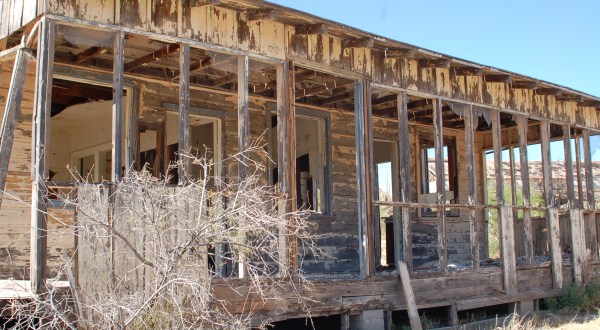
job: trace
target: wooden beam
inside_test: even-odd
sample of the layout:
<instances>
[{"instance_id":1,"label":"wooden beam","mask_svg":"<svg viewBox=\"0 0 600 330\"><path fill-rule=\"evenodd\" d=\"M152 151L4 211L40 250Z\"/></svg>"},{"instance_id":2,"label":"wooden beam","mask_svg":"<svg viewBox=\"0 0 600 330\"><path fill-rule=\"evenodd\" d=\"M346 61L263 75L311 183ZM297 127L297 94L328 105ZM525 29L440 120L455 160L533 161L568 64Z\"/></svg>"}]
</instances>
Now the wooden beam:
<instances>
[{"instance_id":1,"label":"wooden beam","mask_svg":"<svg viewBox=\"0 0 600 330\"><path fill-rule=\"evenodd\" d=\"M385 52L385 57L390 58L403 58L414 59L416 55L416 50L409 48L405 48L407 49L386 49Z\"/></svg>"},{"instance_id":2,"label":"wooden beam","mask_svg":"<svg viewBox=\"0 0 600 330\"><path fill-rule=\"evenodd\" d=\"M472 106L469 106L467 114L464 119L465 139L465 146L467 166L468 186L468 205L477 205L477 185L475 172L475 160L474 133L477 127L478 122L478 118L474 116L474 112ZM479 230L477 215L477 210L471 208L469 211L470 237L472 266L475 270L480 267L480 253Z\"/></svg>"},{"instance_id":3,"label":"wooden beam","mask_svg":"<svg viewBox=\"0 0 600 330\"><path fill-rule=\"evenodd\" d=\"M555 88L538 88L535 93L538 95L547 95L556 96L560 94L561 92L559 89Z\"/></svg>"},{"instance_id":4,"label":"wooden beam","mask_svg":"<svg viewBox=\"0 0 600 330\"><path fill-rule=\"evenodd\" d=\"M104 46L94 46L89 48L88 48L77 54L73 56L73 62L77 64L84 62L89 59L96 55L101 54L108 52L109 48Z\"/></svg>"},{"instance_id":5,"label":"wooden beam","mask_svg":"<svg viewBox=\"0 0 600 330\"><path fill-rule=\"evenodd\" d=\"M351 94L353 93L345 92L344 93L337 95L319 102L319 105L324 106L338 102L352 99L354 96Z\"/></svg>"},{"instance_id":6,"label":"wooden beam","mask_svg":"<svg viewBox=\"0 0 600 330\"><path fill-rule=\"evenodd\" d=\"M231 73L228 73L228 74L222 77L216 79L211 82L211 86L214 87L220 87L220 86L235 82L238 80L236 75Z\"/></svg>"},{"instance_id":7,"label":"wooden beam","mask_svg":"<svg viewBox=\"0 0 600 330\"><path fill-rule=\"evenodd\" d=\"M538 82L536 81L513 81L511 85L511 88L514 89L537 89L538 87Z\"/></svg>"},{"instance_id":8,"label":"wooden beam","mask_svg":"<svg viewBox=\"0 0 600 330\"><path fill-rule=\"evenodd\" d=\"M481 76L483 75L483 71L481 68L471 67L452 67L450 71L451 75L458 76Z\"/></svg>"},{"instance_id":9,"label":"wooden beam","mask_svg":"<svg viewBox=\"0 0 600 330\"><path fill-rule=\"evenodd\" d=\"M491 74L489 75L484 75L484 82L491 82L508 83L512 83L512 76L508 75L498 74Z\"/></svg>"},{"instance_id":10,"label":"wooden beam","mask_svg":"<svg viewBox=\"0 0 600 330\"><path fill-rule=\"evenodd\" d=\"M307 35L321 35L328 34L329 32L329 28L324 24L306 24L297 26L295 30L296 34Z\"/></svg>"},{"instance_id":11,"label":"wooden beam","mask_svg":"<svg viewBox=\"0 0 600 330\"><path fill-rule=\"evenodd\" d=\"M190 137L190 126L189 113L190 91L189 86L190 70L190 45L183 43L181 47L179 63L179 71L180 75L179 84L179 102L178 153L178 158L179 162L178 167L178 176L179 184L182 185L187 182L187 178L191 173L191 163L190 158L185 156L191 152Z\"/></svg>"},{"instance_id":12,"label":"wooden beam","mask_svg":"<svg viewBox=\"0 0 600 330\"><path fill-rule=\"evenodd\" d=\"M593 166L591 154L590 141L590 131L584 128L583 133L583 142L584 158L585 176L587 200L587 209L596 210L595 204L594 185Z\"/></svg>"},{"instance_id":13,"label":"wooden beam","mask_svg":"<svg viewBox=\"0 0 600 330\"><path fill-rule=\"evenodd\" d=\"M562 92L557 95L556 96L556 100L562 102L575 102L579 103L584 102L584 99L582 95L572 94L566 93L562 93Z\"/></svg>"},{"instance_id":14,"label":"wooden beam","mask_svg":"<svg viewBox=\"0 0 600 330\"><path fill-rule=\"evenodd\" d=\"M519 141L520 170L521 178L523 209L524 242L526 259L527 264L533 264L534 259L533 238L533 229L529 207L531 206L530 183L529 173L528 152L528 142L527 138L528 134L528 119L524 116L517 116L516 118Z\"/></svg>"},{"instance_id":15,"label":"wooden beam","mask_svg":"<svg viewBox=\"0 0 600 330\"><path fill-rule=\"evenodd\" d=\"M420 68L449 68L450 66L450 60L446 59L440 59L434 58L436 59L423 59L419 60L418 64Z\"/></svg>"},{"instance_id":16,"label":"wooden beam","mask_svg":"<svg viewBox=\"0 0 600 330\"><path fill-rule=\"evenodd\" d=\"M362 38L344 39L342 43L342 48L373 48L374 44L374 39L369 37L365 37L367 38Z\"/></svg>"},{"instance_id":17,"label":"wooden beam","mask_svg":"<svg viewBox=\"0 0 600 330\"><path fill-rule=\"evenodd\" d=\"M277 11L272 9L267 9L265 10L249 10L242 15L242 19L247 22L262 21L272 21L277 20L279 16Z\"/></svg>"},{"instance_id":18,"label":"wooden beam","mask_svg":"<svg viewBox=\"0 0 600 330\"><path fill-rule=\"evenodd\" d=\"M16 127L20 115L20 111L27 75L30 56L28 49L20 48L17 53L14 65L10 84L7 96L2 124L0 131L0 208L4 191L5 191L9 165Z\"/></svg>"},{"instance_id":19,"label":"wooden beam","mask_svg":"<svg viewBox=\"0 0 600 330\"><path fill-rule=\"evenodd\" d=\"M131 72L140 67L159 60L170 55L171 54L177 52L180 48L180 44L168 44L160 49L147 54L139 58L128 63L124 67L124 72ZM115 48L115 53L117 51Z\"/></svg>"},{"instance_id":20,"label":"wooden beam","mask_svg":"<svg viewBox=\"0 0 600 330\"><path fill-rule=\"evenodd\" d=\"M392 95L388 95L375 99L373 99L371 100L372 106L398 101L398 95L396 94L390 94Z\"/></svg>"},{"instance_id":21,"label":"wooden beam","mask_svg":"<svg viewBox=\"0 0 600 330\"><path fill-rule=\"evenodd\" d=\"M540 132L542 156L542 161L544 189L544 196L545 204L548 208L546 212L549 238L552 266L553 288L558 289L563 288L562 264L562 251L560 237L560 224L558 210L555 205L552 183L552 173L550 159L550 125L548 121L540 121Z\"/></svg>"},{"instance_id":22,"label":"wooden beam","mask_svg":"<svg viewBox=\"0 0 600 330\"><path fill-rule=\"evenodd\" d=\"M289 214L297 209L296 182L296 152L295 148L296 144L296 135L294 97L294 64L289 62L284 62L276 67L277 83L277 148L278 152L277 167L279 182L279 186L282 197L279 202L279 210L280 214ZM291 275L288 272L294 273L298 266L297 261L297 249L295 237L291 237L289 231L281 227L279 240L280 248L280 255L283 256L284 262L288 267L283 267L280 271L281 276ZM295 227L295 219L290 217L290 227L293 231Z\"/></svg>"},{"instance_id":23,"label":"wooden beam","mask_svg":"<svg viewBox=\"0 0 600 330\"><path fill-rule=\"evenodd\" d=\"M333 90L348 86L353 84L352 81L348 81L339 85L330 83L329 85L326 83L311 88L305 89L299 89L296 95L296 100L301 98L323 93L327 91L333 91ZM334 103L340 100L335 100L328 103ZM323 104L329 104L325 103Z\"/></svg>"},{"instance_id":24,"label":"wooden beam","mask_svg":"<svg viewBox=\"0 0 600 330\"><path fill-rule=\"evenodd\" d=\"M112 132L112 163L111 180L114 182L120 181L122 176L122 157L123 141L122 137L123 127L123 93L124 47L125 34L122 30L115 34L114 45L113 80Z\"/></svg>"},{"instance_id":25,"label":"wooden beam","mask_svg":"<svg viewBox=\"0 0 600 330\"><path fill-rule=\"evenodd\" d=\"M401 261L398 261L397 264L399 265L398 269L401 282L402 286L406 305L409 316L410 323L413 330L421 330L422 328L421 322L418 311L416 301L410 280L409 271L408 273L407 265Z\"/></svg>"},{"instance_id":26,"label":"wooden beam","mask_svg":"<svg viewBox=\"0 0 600 330\"><path fill-rule=\"evenodd\" d=\"M400 187L400 201L406 203L411 202L411 182L410 149L408 115L407 109L408 97L405 91L396 95L397 101L397 110L399 138L398 144ZM398 218L394 217L393 229L394 235L394 251L395 259L404 261L411 272L413 268L412 255L412 234L410 214L410 207L402 207L402 211L401 224Z\"/></svg>"},{"instance_id":27,"label":"wooden beam","mask_svg":"<svg viewBox=\"0 0 600 330\"><path fill-rule=\"evenodd\" d=\"M217 6L221 4L221 1L219 0L191 0L190 6L193 7L215 6Z\"/></svg>"},{"instance_id":28,"label":"wooden beam","mask_svg":"<svg viewBox=\"0 0 600 330\"><path fill-rule=\"evenodd\" d=\"M441 272L448 272L448 267L447 243L446 230L446 210L445 206L446 202L445 175L443 146L444 148L443 131L443 126L442 103L441 99L437 98L433 104L433 118L434 138L435 160L436 182L437 204L441 205L437 210L437 227L439 267Z\"/></svg>"},{"instance_id":29,"label":"wooden beam","mask_svg":"<svg viewBox=\"0 0 600 330\"><path fill-rule=\"evenodd\" d=\"M371 142L371 130L370 101L369 82L365 80L357 80L355 83L354 99L356 148L357 182L358 217L360 271L363 278L370 277L375 273L374 264L374 253L372 219L371 166L372 155Z\"/></svg>"},{"instance_id":30,"label":"wooden beam","mask_svg":"<svg viewBox=\"0 0 600 330\"><path fill-rule=\"evenodd\" d=\"M33 157L32 161L33 181L31 200L31 226L30 271L31 289L34 294L41 294L45 289L47 246L47 187L45 183L47 176L47 162L49 150L46 149L49 138L51 98L51 88L52 84L55 40L56 27L54 20L42 18L40 30L38 34L38 46L36 68L36 79L33 124Z\"/></svg>"}]
</instances>

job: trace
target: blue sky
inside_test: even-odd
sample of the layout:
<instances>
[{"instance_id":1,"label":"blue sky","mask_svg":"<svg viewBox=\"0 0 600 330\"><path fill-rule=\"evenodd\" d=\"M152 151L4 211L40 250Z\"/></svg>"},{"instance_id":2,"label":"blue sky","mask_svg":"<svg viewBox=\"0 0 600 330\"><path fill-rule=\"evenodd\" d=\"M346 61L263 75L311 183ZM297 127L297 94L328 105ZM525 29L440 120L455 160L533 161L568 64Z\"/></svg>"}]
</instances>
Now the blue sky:
<instances>
[{"instance_id":1,"label":"blue sky","mask_svg":"<svg viewBox=\"0 0 600 330\"><path fill-rule=\"evenodd\" d=\"M600 1L590 0L557 1L553 0L505 0L501 1L431 0L410 1L400 0L372 0L368 1L344 0L272 0L271 2L290 7L355 27L366 31L449 55L511 71L565 86L600 97Z\"/></svg>"}]
</instances>

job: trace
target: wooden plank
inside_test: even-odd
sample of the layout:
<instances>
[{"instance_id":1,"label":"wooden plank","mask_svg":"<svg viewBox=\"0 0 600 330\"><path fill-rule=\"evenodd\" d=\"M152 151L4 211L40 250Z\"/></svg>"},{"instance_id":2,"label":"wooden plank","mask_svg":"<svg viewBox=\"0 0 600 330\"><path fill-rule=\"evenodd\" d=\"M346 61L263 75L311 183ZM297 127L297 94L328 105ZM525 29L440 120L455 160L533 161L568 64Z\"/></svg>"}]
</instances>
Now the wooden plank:
<instances>
[{"instance_id":1,"label":"wooden plank","mask_svg":"<svg viewBox=\"0 0 600 330\"><path fill-rule=\"evenodd\" d=\"M514 226L513 211L511 206L501 206L499 210L499 218L501 227L501 239L503 278L505 293L508 294L513 294L517 292L516 263L514 237Z\"/></svg>"},{"instance_id":2,"label":"wooden plank","mask_svg":"<svg viewBox=\"0 0 600 330\"><path fill-rule=\"evenodd\" d=\"M411 179L410 154L409 125L407 105L408 103L408 97L406 92L402 92L397 95L398 128L399 134L398 152L399 160L400 193L400 201L406 203L411 201ZM412 257L412 234L410 212L410 207L402 207L401 225L395 216L393 225L394 231L394 254L398 260L401 255L410 272L413 268Z\"/></svg>"},{"instance_id":3,"label":"wooden plank","mask_svg":"<svg viewBox=\"0 0 600 330\"><path fill-rule=\"evenodd\" d=\"M134 169L140 169L136 167L139 151L138 142L139 144L138 129L138 115L140 108L140 96L141 92L139 87L135 86L135 87L131 89L132 95L132 108L129 114L129 127L127 151L127 171L130 171Z\"/></svg>"},{"instance_id":4,"label":"wooden plank","mask_svg":"<svg viewBox=\"0 0 600 330\"><path fill-rule=\"evenodd\" d=\"M528 127L528 121L526 117L522 116L518 116L516 119L518 132L519 142L520 169L522 193L523 208L524 244L527 264L533 264L534 257L533 242L533 230L529 208L531 205L529 169L527 141Z\"/></svg>"},{"instance_id":5,"label":"wooden plank","mask_svg":"<svg viewBox=\"0 0 600 330\"><path fill-rule=\"evenodd\" d=\"M580 286L584 285L585 279L585 268L587 259L586 248L586 239L584 231L583 216L581 209L569 209L569 215L571 234L571 239L572 253L571 257L573 266L573 277L575 286Z\"/></svg>"},{"instance_id":6,"label":"wooden plank","mask_svg":"<svg viewBox=\"0 0 600 330\"><path fill-rule=\"evenodd\" d=\"M190 48L189 44L180 44L180 56L179 63L180 67L179 92L179 109L178 148L179 159L178 174L179 185L183 184L187 181L186 176L191 175L191 161L189 157L185 156L191 152L190 147L190 119L189 115L190 91L189 87L190 69Z\"/></svg>"},{"instance_id":7,"label":"wooden plank","mask_svg":"<svg viewBox=\"0 0 600 330\"><path fill-rule=\"evenodd\" d=\"M478 123L478 117L474 117L473 107L469 105L469 109L464 119L465 127L465 153L466 153L468 185L468 205L477 205L477 185L475 172L475 160L474 137L474 132ZM475 269L479 268L480 264L480 251L479 232L477 214L477 210L473 209L469 209L469 216L471 252L472 266Z\"/></svg>"},{"instance_id":8,"label":"wooden plank","mask_svg":"<svg viewBox=\"0 0 600 330\"><path fill-rule=\"evenodd\" d=\"M436 180L437 204L441 205L437 210L437 228L439 265L440 271L447 272L448 261L447 250L446 223L446 217L445 206L446 202L445 185L444 153L443 152L444 143L443 138L443 126L442 103L441 99L437 98L433 104L433 119L434 135L435 161Z\"/></svg>"},{"instance_id":9,"label":"wooden plank","mask_svg":"<svg viewBox=\"0 0 600 330\"><path fill-rule=\"evenodd\" d=\"M20 115L20 111L28 68L30 56L28 49L21 48L17 51L17 55L13 69L9 90L6 96L6 101L2 125L0 129L0 208L2 204L3 193L6 187L6 183L9 165L17 121Z\"/></svg>"},{"instance_id":10,"label":"wooden plank","mask_svg":"<svg viewBox=\"0 0 600 330\"><path fill-rule=\"evenodd\" d=\"M365 278L374 274L374 245L372 244L373 234L371 211L372 202L371 185L371 172L372 148L369 147L371 118L370 113L370 95L368 86L369 82L365 80L356 80L354 91L356 158L357 174L358 222L359 246L359 252L361 277Z\"/></svg>"},{"instance_id":11,"label":"wooden plank","mask_svg":"<svg viewBox=\"0 0 600 330\"><path fill-rule=\"evenodd\" d=\"M413 290L410 280L408 269L406 264L398 259L397 263L405 300L406 305L409 316L411 327L414 330L418 330L422 329L422 327Z\"/></svg>"},{"instance_id":12,"label":"wooden plank","mask_svg":"<svg viewBox=\"0 0 600 330\"><path fill-rule=\"evenodd\" d=\"M239 162L238 163L238 177L240 182L246 179L248 170L247 165L245 160L249 158L248 150L250 143L250 127L248 96L249 60L247 55L240 55L238 58L237 70L238 68L238 107L237 111L238 141L238 149L242 154ZM238 277L245 278L247 273L247 270L244 263L244 257L240 255L240 261L238 265Z\"/></svg>"},{"instance_id":13,"label":"wooden plank","mask_svg":"<svg viewBox=\"0 0 600 330\"><path fill-rule=\"evenodd\" d=\"M114 182L120 181L122 176L122 157L123 141L122 137L123 127L123 83L124 61L124 46L125 34L122 30L115 33L114 48L113 79L113 96L112 119L112 159L111 180Z\"/></svg>"},{"instance_id":14,"label":"wooden plank","mask_svg":"<svg viewBox=\"0 0 600 330\"><path fill-rule=\"evenodd\" d=\"M36 67L36 82L34 114L33 124L35 129L34 156L32 160L33 178L33 184L31 198L31 228L30 271L31 289L36 294L41 293L45 288L47 241L47 204L46 200L47 190L45 182L47 174L47 156L46 144L48 140L48 132L50 124L50 114L55 37L55 22L50 19L42 19L41 26L38 36L38 49Z\"/></svg>"},{"instance_id":15,"label":"wooden plank","mask_svg":"<svg viewBox=\"0 0 600 330\"><path fill-rule=\"evenodd\" d=\"M294 95L295 91L294 76L294 64L289 62L285 62L277 67L277 121L278 174L280 191L283 195L279 208L280 213L287 214L296 210L297 197L296 194L296 163L295 136L296 138ZM295 238L289 237L289 233L283 227L280 231L280 255L287 256L288 267L293 269L297 268L296 246ZM291 216L289 221L293 222L294 220Z\"/></svg>"}]
</instances>

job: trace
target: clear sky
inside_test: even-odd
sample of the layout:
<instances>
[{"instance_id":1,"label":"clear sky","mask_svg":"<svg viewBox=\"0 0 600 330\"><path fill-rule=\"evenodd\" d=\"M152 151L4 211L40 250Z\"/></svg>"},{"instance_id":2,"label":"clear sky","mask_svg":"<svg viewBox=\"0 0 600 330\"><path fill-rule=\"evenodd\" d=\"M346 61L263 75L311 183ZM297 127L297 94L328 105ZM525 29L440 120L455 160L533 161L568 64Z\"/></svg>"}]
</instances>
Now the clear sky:
<instances>
[{"instance_id":1,"label":"clear sky","mask_svg":"<svg viewBox=\"0 0 600 330\"><path fill-rule=\"evenodd\" d=\"M346 0L272 0L271 2L290 7L390 38L449 55L515 72L568 87L600 97L600 0L455 0L372 0L368 1Z\"/></svg>"}]
</instances>

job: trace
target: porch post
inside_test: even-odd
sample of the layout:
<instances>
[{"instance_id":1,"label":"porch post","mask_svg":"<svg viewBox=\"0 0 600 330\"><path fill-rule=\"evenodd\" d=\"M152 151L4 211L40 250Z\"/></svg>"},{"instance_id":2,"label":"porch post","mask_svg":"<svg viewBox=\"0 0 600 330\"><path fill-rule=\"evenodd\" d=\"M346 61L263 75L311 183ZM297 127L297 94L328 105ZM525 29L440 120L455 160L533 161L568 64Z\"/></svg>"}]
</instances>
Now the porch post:
<instances>
[{"instance_id":1,"label":"porch post","mask_svg":"<svg viewBox=\"0 0 600 330\"><path fill-rule=\"evenodd\" d=\"M531 202L529 171L527 138L528 132L528 119L524 116L517 116L517 125L519 141L520 169L521 173L522 195L523 204L524 208L522 213L523 215L523 220L525 244L525 251L527 264L533 264L534 255L533 244L533 227L532 227L530 210Z\"/></svg>"},{"instance_id":2,"label":"porch post","mask_svg":"<svg viewBox=\"0 0 600 330\"><path fill-rule=\"evenodd\" d=\"M435 160L436 184L437 197L436 201L438 206L437 211L438 248L439 266L441 272L447 272L448 261L447 250L446 223L446 211L445 206L446 202L445 187L445 179L444 158L443 149L444 145L443 138L443 126L442 103L441 99L437 98L433 103L433 118L434 138Z\"/></svg>"},{"instance_id":3,"label":"porch post","mask_svg":"<svg viewBox=\"0 0 600 330\"><path fill-rule=\"evenodd\" d=\"M409 136L408 113L407 107L408 99L406 92L402 92L398 94L397 101L398 126L399 136L398 151L399 159L400 203L411 203L411 182L412 176L410 164L410 145ZM409 271L413 270L412 255L412 232L410 214L410 207L404 205L401 209L401 224L397 215L399 209L394 207L394 221L393 225L394 239L394 249L395 263L401 258L406 264ZM399 265L396 265L397 270Z\"/></svg>"},{"instance_id":4,"label":"porch post","mask_svg":"<svg viewBox=\"0 0 600 330\"><path fill-rule=\"evenodd\" d=\"M247 165L248 149L250 145L249 138L250 133L249 126L249 109L248 98L249 60L247 55L240 55L238 58L238 109L238 149L242 154L238 163L238 175L240 182L246 179L247 173ZM238 265L238 278L245 278L247 271L244 256L240 256L240 261Z\"/></svg>"},{"instance_id":5,"label":"porch post","mask_svg":"<svg viewBox=\"0 0 600 330\"><path fill-rule=\"evenodd\" d=\"M185 156L190 152L190 135L189 112L189 106L190 92L189 88L190 66L190 48L189 44L182 44L180 47L180 62L179 95L178 148L178 157L179 161L178 172L178 183L183 185L186 181L186 176L190 175L191 162L189 157Z\"/></svg>"},{"instance_id":6,"label":"porch post","mask_svg":"<svg viewBox=\"0 0 600 330\"><path fill-rule=\"evenodd\" d=\"M114 182L120 181L122 177L122 157L123 143L122 139L123 125L123 82L124 60L124 31L119 31L115 33L114 48L113 79L113 95L112 118L112 162L111 181Z\"/></svg>"},{"instance_id":7,"label":"porch post","mask_svg":"<svg viewBox=\"0 0 600 330\"><path fill-rule=\"evenodd\" d=\"M472 267L475 269L480 267L480 253L479 230L477 215L477 211L473 206L477 204L477 195L475 169L474 132L478 125L478 117L475 117L474 111L472 106L469 106L467 113L464 120L465 124L465 142L467 166L468 186L468 204L473 208L469 208L470 237L471 243L471 249Z\"/></svg>"}]
</instances>

